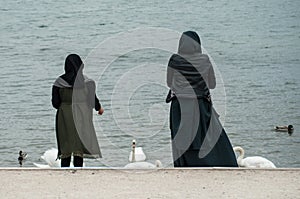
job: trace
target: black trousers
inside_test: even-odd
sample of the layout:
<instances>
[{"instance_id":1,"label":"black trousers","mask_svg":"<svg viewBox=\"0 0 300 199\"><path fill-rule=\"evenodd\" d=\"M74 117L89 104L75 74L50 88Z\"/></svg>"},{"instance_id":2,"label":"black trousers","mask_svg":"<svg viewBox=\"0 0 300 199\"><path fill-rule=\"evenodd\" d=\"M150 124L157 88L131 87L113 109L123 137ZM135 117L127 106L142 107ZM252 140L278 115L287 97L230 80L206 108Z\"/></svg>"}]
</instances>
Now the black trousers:
<instances>
[{"instance_id":1,"label":"black trousers","mask_svg":"<svg viewBox=\"0 0 300 199\"><path fill-rule=\"evenodd\" d=\"M82 167L83 165L83 158L78 156L74 156L73 163L74 163L74 167ZM66 158L62 158L61 161L61 167L70 167L71 157L72 156Z\"/></svg>"}]
</instances>

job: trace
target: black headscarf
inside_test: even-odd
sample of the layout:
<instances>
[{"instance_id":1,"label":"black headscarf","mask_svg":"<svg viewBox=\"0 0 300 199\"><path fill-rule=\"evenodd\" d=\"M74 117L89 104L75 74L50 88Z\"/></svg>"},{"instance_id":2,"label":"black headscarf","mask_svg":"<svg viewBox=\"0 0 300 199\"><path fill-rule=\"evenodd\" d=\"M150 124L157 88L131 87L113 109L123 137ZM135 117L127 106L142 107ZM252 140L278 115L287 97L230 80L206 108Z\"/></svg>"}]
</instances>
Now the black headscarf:
<instances>
[{"instance_id":1,"label":"black headscarf","mask_svg":"<svg viewBox=\"0 0 300 199\"><path fill-rule=\"evenodd\" d=\"M183 33L179 41L178 54L184 55L187 54L202 53L201 47L201 43L200 38L196 32L192 31L187 31Z\"/></svg>"},{"instance_id":2,"label":"black headscarf","mask_svg":"<svg viewBox=\"0 0 300 199\"><path fill-rule=\"evenodd\" d=\"M201 46L201 42L199 37L197 33L193 31L185 31L182 35L179 41L178 54L173 54L169 61L168 65L167 78L167 83L169 87L177 97L186 97L191 98L196 97L200 98L203 97L207 97L210 95L209 88L215 88L215 78L213 68L208 56L208 55L202 53ZM169 98L166 100L169 101Z\"/></svg>"},{"instance_id":3,"label":"black headscarf","mask_svg":"<svg viewBox=\"0 0 300 199\"><path fill-rule=\"evenodd\" d=\"M65 61L65 65L64 70L65 68L65 74L61 75L60 77L73 87L74 87L75 81L76 79L76 87L82 87L80 86L84 85L84 78L82 70L83 70L84 65L79 55L75 54L71 54L69 55L68 55Z\"/></svg>"}]
</instances>

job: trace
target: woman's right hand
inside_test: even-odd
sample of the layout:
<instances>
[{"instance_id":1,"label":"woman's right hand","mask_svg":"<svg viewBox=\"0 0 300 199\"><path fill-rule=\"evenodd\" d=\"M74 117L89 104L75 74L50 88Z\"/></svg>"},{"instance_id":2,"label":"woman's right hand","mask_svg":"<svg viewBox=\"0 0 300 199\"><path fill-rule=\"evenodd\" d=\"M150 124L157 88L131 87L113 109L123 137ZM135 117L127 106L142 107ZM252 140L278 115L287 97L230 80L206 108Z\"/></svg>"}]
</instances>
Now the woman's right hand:
<instances>
[{"instance_id":1,"label":"woman's right hand","mask_svg":"<svg viewBox=\"0 0 300 199\"><path fill-rule=\"evenodd\" d=\"M101 107L98 112L99 115L102 115L104 113L104 109Z\"/></svg>"}]
</instances>

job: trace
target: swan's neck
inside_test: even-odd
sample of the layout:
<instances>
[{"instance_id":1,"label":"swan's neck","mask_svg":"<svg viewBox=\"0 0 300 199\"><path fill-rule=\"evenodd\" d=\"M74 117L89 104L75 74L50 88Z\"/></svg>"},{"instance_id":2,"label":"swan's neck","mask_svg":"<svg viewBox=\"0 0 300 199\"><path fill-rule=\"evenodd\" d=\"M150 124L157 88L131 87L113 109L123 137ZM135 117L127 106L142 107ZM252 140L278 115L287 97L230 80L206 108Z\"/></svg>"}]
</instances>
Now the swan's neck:
<instances>
[{"instance_id":1,"label":"swan's neck","mask_svg":"<svg viewBox=\"0 0 300 199\"><path fill-rule=\"evenodd\" d=\"M233 149L239 153L239 155L237 159L238 164L241 165L242 164L242 160L244 157L244 153L245 155L243 148L239 147L236 147Z\"/></svg>"},{"instance_id":2,"label":"swan's neck","mask_svg":"<svg viewBox=\"0 0 300 199\"><path fill-rule=\"evenodd\" d=\"M132 162L133 162L137 161L135 159L135 145L133 145L132 148Z\"/></svg>"}]
</instances>

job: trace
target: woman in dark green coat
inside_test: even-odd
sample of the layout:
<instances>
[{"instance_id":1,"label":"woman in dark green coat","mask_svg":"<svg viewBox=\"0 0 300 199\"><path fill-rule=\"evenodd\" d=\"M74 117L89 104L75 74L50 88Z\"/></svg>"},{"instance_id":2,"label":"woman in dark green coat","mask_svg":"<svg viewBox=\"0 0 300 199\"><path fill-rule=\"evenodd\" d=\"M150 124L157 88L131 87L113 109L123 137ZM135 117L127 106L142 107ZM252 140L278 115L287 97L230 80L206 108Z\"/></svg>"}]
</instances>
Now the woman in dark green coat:
<instances>
[{"instance_id":1,"label":"woman in dark green coat","mask_svg":"<svg viewBox=\"0 0 300 199\"><path fill-rule=\"evenodd\" d=\"M57 109L56 120L56 135L58 147L58 158L61 158L61 167L69 167L72 154L74 158L73 162L75 167L82 167L84 157L93 158L100 158L101 154L93 123L92 114L93 107L101 116L104 111L95 93L95 82L83 75L82 69L84 65L80 57L74 53L67 56L65 63L65 73L55 80L52 90L52 106Z\"/></svg>"},{"instance_id":2,"label":"woman in dark green coat","mask_svg":"<svg viewBox=\"0 0 300 199\"><path fill-rule=\"evenodd\" d=\"M197 167L216 166L237 167L236 158L229 140L220 122L217 114L213 108L209 89L214 89L216 85L214 70L210 61L208 55L202 53L200 39L196 32L188 31L182 34L179 42L178 53L171 56L167 70L167 84L170 89L166 101L171 102L170 115L170 126L171 132L174 167Z\"/></svg>"}]
</instances>

